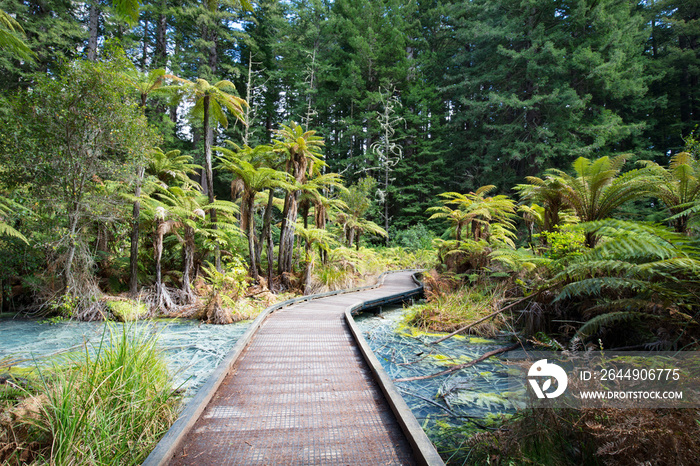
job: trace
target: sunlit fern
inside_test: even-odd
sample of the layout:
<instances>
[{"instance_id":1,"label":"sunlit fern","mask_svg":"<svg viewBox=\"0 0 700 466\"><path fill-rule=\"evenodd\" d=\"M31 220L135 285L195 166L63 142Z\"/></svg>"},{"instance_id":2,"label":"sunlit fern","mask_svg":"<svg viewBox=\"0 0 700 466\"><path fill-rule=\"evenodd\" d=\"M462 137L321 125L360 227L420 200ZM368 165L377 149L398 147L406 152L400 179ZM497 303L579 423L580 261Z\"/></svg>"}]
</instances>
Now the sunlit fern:
<instances>
[{"instance_id":1,"label":"sunlit fern","mask_svg":"<svg viewBox=\"0 0 700 466\"><path fill-rule=\"evenodd\" d=\"M696 240L669 230L665 226L609 219L595 222L587 222L576 227L586 233L594 231L601 239L598 246L570 260L554 278L550 285L565 283L555 301L575 299L581 301L593 299L594 303L585 310L586 315L597 315L579 330L580 334L591 335L603 325L635 319L643 315L657 314L664 310L677 310L697 320L700 284L700 248Z\"/></svg>"},{"instance_id":2,"label":"sunlit fern","mask_svg":"<svg viewBox=\"0 0 700 466\"><path fill-rule=\"evenodd\" d=\"M26 210L24 207L0 195L0 236L8 236L17 238L28 244L27 238L14 228L5 222L5 219L13 212L20 210Z\"/></svg>"}]
</instances>

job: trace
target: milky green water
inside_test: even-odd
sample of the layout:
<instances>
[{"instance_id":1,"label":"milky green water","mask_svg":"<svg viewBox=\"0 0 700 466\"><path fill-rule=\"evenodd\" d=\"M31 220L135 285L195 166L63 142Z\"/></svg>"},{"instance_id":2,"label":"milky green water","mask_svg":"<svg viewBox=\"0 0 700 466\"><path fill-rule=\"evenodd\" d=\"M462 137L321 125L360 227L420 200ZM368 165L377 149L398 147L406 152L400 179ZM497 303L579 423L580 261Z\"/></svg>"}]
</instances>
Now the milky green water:
<instances>
[{"instance_id":1,"label":"milky green water","mask_svg":"<svg viewBox=\"0 0 700 466\"><path fill-rule=\"evenodd\" d=\"M205 325L195 321L181 320L166 321L140 322L125 324L110 322L114 332L122 332L122 325L133 326L128 331L159 335L158 346L163 350L170 370L174 377L174 386L185 390L185 396L192 396L196 389L204 383L209 375L235 344L238 339L247 329L249 322L245 322L228 325ZM27 367L44 362L67 351L81 350L87 344L88 348L98 345L106 328L104 322L61 322L54 324L42 323L26 320L6 320L0 320L0 361L15 361L14 365Z\"/></svg>"},{"instance_id":2,"label":"milky green water","mask_svg":"<svg viewBox=\"0 0 700 466\"><path fill-rule=\"evenodd\" d=\"M491 358L472 367L446 375L419 381L395 382L396 386L415 415L431 437L440 429L470 426L479 429L484 426L493 425L492 421L501 415L515 412L521 405L522 396L511 394L512 384L508 383L508 367L497 358ZM399 308L384 311L380 316L366 314L355 318L370 346L390 377L396 379L433 374L444 370L451 365L468 362L488 352L511 344L508 339L487 339L471 336L456 336L437 345L428 344L444 335L423 333L404 325L403 321L406 310Z\"/></svg>"},{"instance_id":3,"label":"milky green water","mask_svg":"<svg viewBox=\"0 0 700 466\"><path fill-rule=\"evenodd\" d=\"M507 381L508 367L493 358L474 367L431 379L411 382L396 382L397 387L419 421L428 429L444 426L459 426L472 419L478 423L498 415L515 411L518 406L508 392ZM420 333L402 323L405 310L401 308L386 309L379 317L369 313L355 318L376 355L391 378L395 379L432 374L445 369L450 365L464 363L480 356L485 352L507 345L509 341L457 336L436 346L427 344L441 335ZM192 396L247 329L249 322L222 326L201 324L194 321L177 320L173 321L139 322L130 324L110 323L114 331L120 332L123 325L137 326L130 331L141 331L159 335L158 345L163 351L174 379L174 386L181 386L186 392L186 396ZM14 360L14 365L27 367L44 362L67 351L75 351L98 344L105 330L105 324L98 322L63 322L51 324L25 320L0 320L0 361Z\"/></svg>"}]
</instances>

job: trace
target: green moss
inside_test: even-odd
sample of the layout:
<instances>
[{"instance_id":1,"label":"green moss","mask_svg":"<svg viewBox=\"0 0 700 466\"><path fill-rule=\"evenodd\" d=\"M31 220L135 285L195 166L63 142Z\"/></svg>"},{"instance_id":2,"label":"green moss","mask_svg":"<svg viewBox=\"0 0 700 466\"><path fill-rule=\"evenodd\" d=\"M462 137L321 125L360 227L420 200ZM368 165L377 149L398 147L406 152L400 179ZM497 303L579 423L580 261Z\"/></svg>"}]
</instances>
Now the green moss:
<instances>
[{"instance_id":1,"label":"green moss","mask_svg":"<svg viewBox=\"0 0 700 466\"><path fill-rule=\"evenodd\" d=\"M145 304L129 300L107 300L105 303L110 312L113 314L118 321L125 322L137 320L143 316L149 311Z\"/></svg>"},{"instance_id":2,"label":"green moss","mask_svg":"<svg viewBox=\"0 0 700 466\"><path fill-rule=\"evenodd\" d=\"M494 340L473 336L475 337L468 337L468 344L475 345L489 345L494 343Z\"/></svg>"},{"instance_id":3,"label":"green moss","mask_svg":"<svg viewBox=\"0 0 700 466\"><path fill-rule=\"evenodd\" d=\"M49 317L45 319L39 321L38 323L43 324L53 325L68 321L69 319L66 318L60 315L57 316Z\"/></svg>"},{"instance_id":4,"label":"green moss","mask_svg":"<svg viewBox=\"0 0 700 466\"><path fill-rule=\"evenodd\" d=\"M446 333L440 332L430 332L422 330L409 324L401 324L396 327L396 332L401 335L410 337L415 338L425 337L440 338L446 335ZM461 335L455 335L452 339L459 340L463 340L466 338Z\"/></svg>"}]
</instances>

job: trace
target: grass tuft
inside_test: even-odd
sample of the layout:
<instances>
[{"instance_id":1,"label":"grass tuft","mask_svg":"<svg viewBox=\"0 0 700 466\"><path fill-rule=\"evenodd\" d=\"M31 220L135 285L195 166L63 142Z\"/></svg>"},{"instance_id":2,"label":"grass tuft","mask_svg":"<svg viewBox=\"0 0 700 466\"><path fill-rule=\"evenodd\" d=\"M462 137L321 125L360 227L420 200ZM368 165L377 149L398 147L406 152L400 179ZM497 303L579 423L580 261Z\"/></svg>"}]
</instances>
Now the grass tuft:
<instances>
[{"instance_id":1,"label":"grass tuft","mask_svg":"<svg viewBox=\"0 0 700 466\"><path fill-rule=\"evenodd\" d=\"M60 366L40 370L40 380L36 390L39 394L37 407L20 418L19 422L28 426L26 444L40 445L35 452L34 457L50 457L50 464L132 465L141 463L176 418L179 410L179 403L170 384L170 378L165 362L156 346L157 336L148 334L148 329L124 326L120 331L108 325L97 347L67 357Z\"/></svg>"},{"instance_id":2,"label":"grass tuft","mask_svg":"<svg viewBox=\"0 0 700 466\"><path fill-rule=\"evenodd\" d=\"M502 288L489 289L482 287L463 287L451 293L433 293L427 303L413 307L414 311L408 318L407 323L422 330L437 332L452 332L471 322L476 321L494 312L503 293ZM481 323L471 328L470 333L489 338L496 336L506 325L507 316L499 315L494 318Z\"/></svg>"}]
</instances>

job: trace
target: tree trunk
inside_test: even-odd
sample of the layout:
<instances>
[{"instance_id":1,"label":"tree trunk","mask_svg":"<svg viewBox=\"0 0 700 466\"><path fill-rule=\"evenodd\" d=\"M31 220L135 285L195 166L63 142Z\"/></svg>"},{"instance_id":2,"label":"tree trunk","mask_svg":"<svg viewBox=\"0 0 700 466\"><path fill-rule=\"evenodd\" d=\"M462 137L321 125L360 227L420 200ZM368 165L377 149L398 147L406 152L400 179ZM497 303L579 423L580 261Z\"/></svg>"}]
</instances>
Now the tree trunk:
<instances>
[{"instance_id":1,"label":"tree trunk","mask_svg":"<svg viewBox=\"0 0 700 466\"><path fill-rule=\"evenodd\" d=\"M64 269L64 293L68 291L73 284L74 280L72 274L72 263L75 255L76 245L76 238L78 218L78 205L77 202L70 217L69 228L69 243L68 252Z\"/></svg>"},{"instance_id":2,"label":"tree trunk","mask_svg":"<svg viewBox=\"0 0 700 466\"><path fill-rule=\"evenodd\" d=\"M354 243L355 228L353 227L351 227L348 231L348 248L352 248L352 247Z\"/></svg>"},{"instance_id":3,"label":"tree trunk","mask_svg":"<svg viewBox=\"0 0 700 466\"><path fill-rule=\"evenodd\" d=\"M205 172L206 182L209 189L207 190L208 198L210 203L214 202L213 183L213 176L211 147L213 132L211 128L209 120L210 102L210 96L203 96L204 122L204 140L205 162Z\"/></svg>"},{"instance_id":4,"label":"tree trunk","mask_svg":"<svg viewBox=\"0 0 700 466\"><path fill-rule=\"evenodd\" d=\"M89 7L88 14L88 39L87 58L91 61L95 61L97 57L98 30L99 26L100 12L99 8L95 0L92 1Z\"/></svg>"},{"instance_id":5,"label":"tree trunk","mask_svg":"<svg viewBox=\"0 0 700 466\"><path fill-rule=\"evenodd\" d=\"M142 49L141 64L140 62L141 67L141 71L146 71L147 56L148 46L148 29L149 23L147 19L144 19L144 27Z\"/></svg>"},{"instance_id":6,"label":"tree trunk","mask_svg":"<svg viewBox=\"0 0 700 466\"><path fill-rule=\"evenodd\" d=\"M268 288L272 291L272 272L274 264L274 249L271 226L272 216L272 212L274 197L274 191L271 187L268 191L268 201L263 222L264 222L262 235L267 244L267 259L268 263L267 272Z\"/></svg>"},{"instance_id":7,"label":"tree trunk","mask_svg":"<svg viewBox=\"0 0 700 466\"><path fill-rule=\"evenodd\" d=\"M286 214L283 220L283 229L281 233L279 258L280 268L280 273L290 273L292 270L292 258L294 246L295 227L297 218L298 205L297 200L298 191L287 194L285 205Z\"/></svg>"},{"instance_id":8,"label":"tree trunk","mask_svg":"<svg viewBox=\"0 0 700 466\"><path fill-rule=\"evenodd\" d=\"M387 157L384 176L385 174L384 185L385 189L384 198L384 221L386 234L385 243L386 246L389 247L389 195L388 191L389 181L389 160L388 146L386 157ZM388 145L388 133L386 139ZM358 249L359 247L359 236L358 238Z\"/></svg>"},{"instance_id":9,"label":"tree trunk","mask_svg":"<svg viewBox=\"0 0 700 466\"><path fill-rule=\"evenodd\" d=\"M167 45L166 40L167 20L167 16L163 13L168 5L165 0L161 2L161 11L157 18L156 37L154 59L154 68L164 68L167 63Z\"/></svg>"},{"instance_id":10,"label":"tree trunk","mask_svg":"<svg viewBox=\"0 0 700 466\"><path fill-rule=\"evenodd\" d=\"M304 289L304 295L308 295L311 294L311 274L312 270L311 251L311 243L307 240L305 248L305 260Z\"/></svg>"},{"instance_id":11,"label":"tree trunk","mask_svg":"<svg viewBox=\"0 0 700 466\"><path fill-rule=\"evenodd\" d=\"M208 63L212 74L216 74L218 66L218 55L217 46L218 34L214 29L209 36L209 40L211 44L208 51Z\"/></svg>"},{"instance_id":12,"label":"tree trunk","mask_svg":"<svg viewBox=\"0 0 700 466\"><path fill-rule=\"evenodd\" d=\"M155 266L156 294L157 307L161 308L163 301L163 292L162 275L161 262L163 246L163 235L159 232L161 223L159 220L156 225L156 237L154 246Z\"/></svg>"},{"instance_id":13,"label":"tree trunk","mask_svg":"<svg viewBox=\"0 0 700 466\"><path fill-rule=\"evenodd\" d=\"M206 183L208 187L207 192L209 203L214 203L214 198L213 172L212 163L212 151L211 147L213 136L213 130L210 125L209 119L210 103L210 96L203 96L204 124L204 139L205 161L205 169ZM216 209L212 208L209 211L212 231L217 229L217 214ZM217 271L221 272L221 257L218 243L215 247L215 264Z\"/></svg>"},{"instance_id":14,"label":"tree trunk","mask_svg":"<svg viewBox=\"0 0 700 466\"><path fill-rule=\"evenodd\" d=\"M6 282L4 279L0 279L0 313L9 312L9 295L11 291L9 284L7 286L7 293L6 290L6 285L5 287Z\"/></svg>"},{"instance_id":15,"label":"tree trunk","mask_svg":"<svg viewBox=\"0 0 700 466\"><path fill-rule=\"evenodd\" d=\"M131 241L130 248L130 270L129 291L132 296L136 296L138 292L138 252L139 230L140 206L140 201L136 200L133 205ZM141 194L141 186L144 175L145 168L142 166L137 169L137 177L135 191L135 197L139 198Z\"/></svg>"},{"instance_id":16,"label":"tree trunk","mask_svg":"<svg viewBox=\"0 0 700 466\"><path fill-rule=\"evenodd\" d=\"M247 209L248 242L250 259L249 270L251 276L257 283L258 279L257 261L256 256L255 239L254 216L253 217L254 207L254 202L255 194L248 192L247 195L248 200L247 201L248 206Z\"/></svg>"},{"instance_id":17,"label":"tree trunk","mask_svg":"<svg viewBox=\"0 0 700 466\"><path fill-rule=\"evenodd\" d=\"M192 294L190 273L193 268L194 252L194 237L195 233L194 228L186 225L184 227L184 242L183 246L184 252L184 262L182 284L182 290L185 296L186 304L192 303Z\"/></svg>"}]
</instances>

